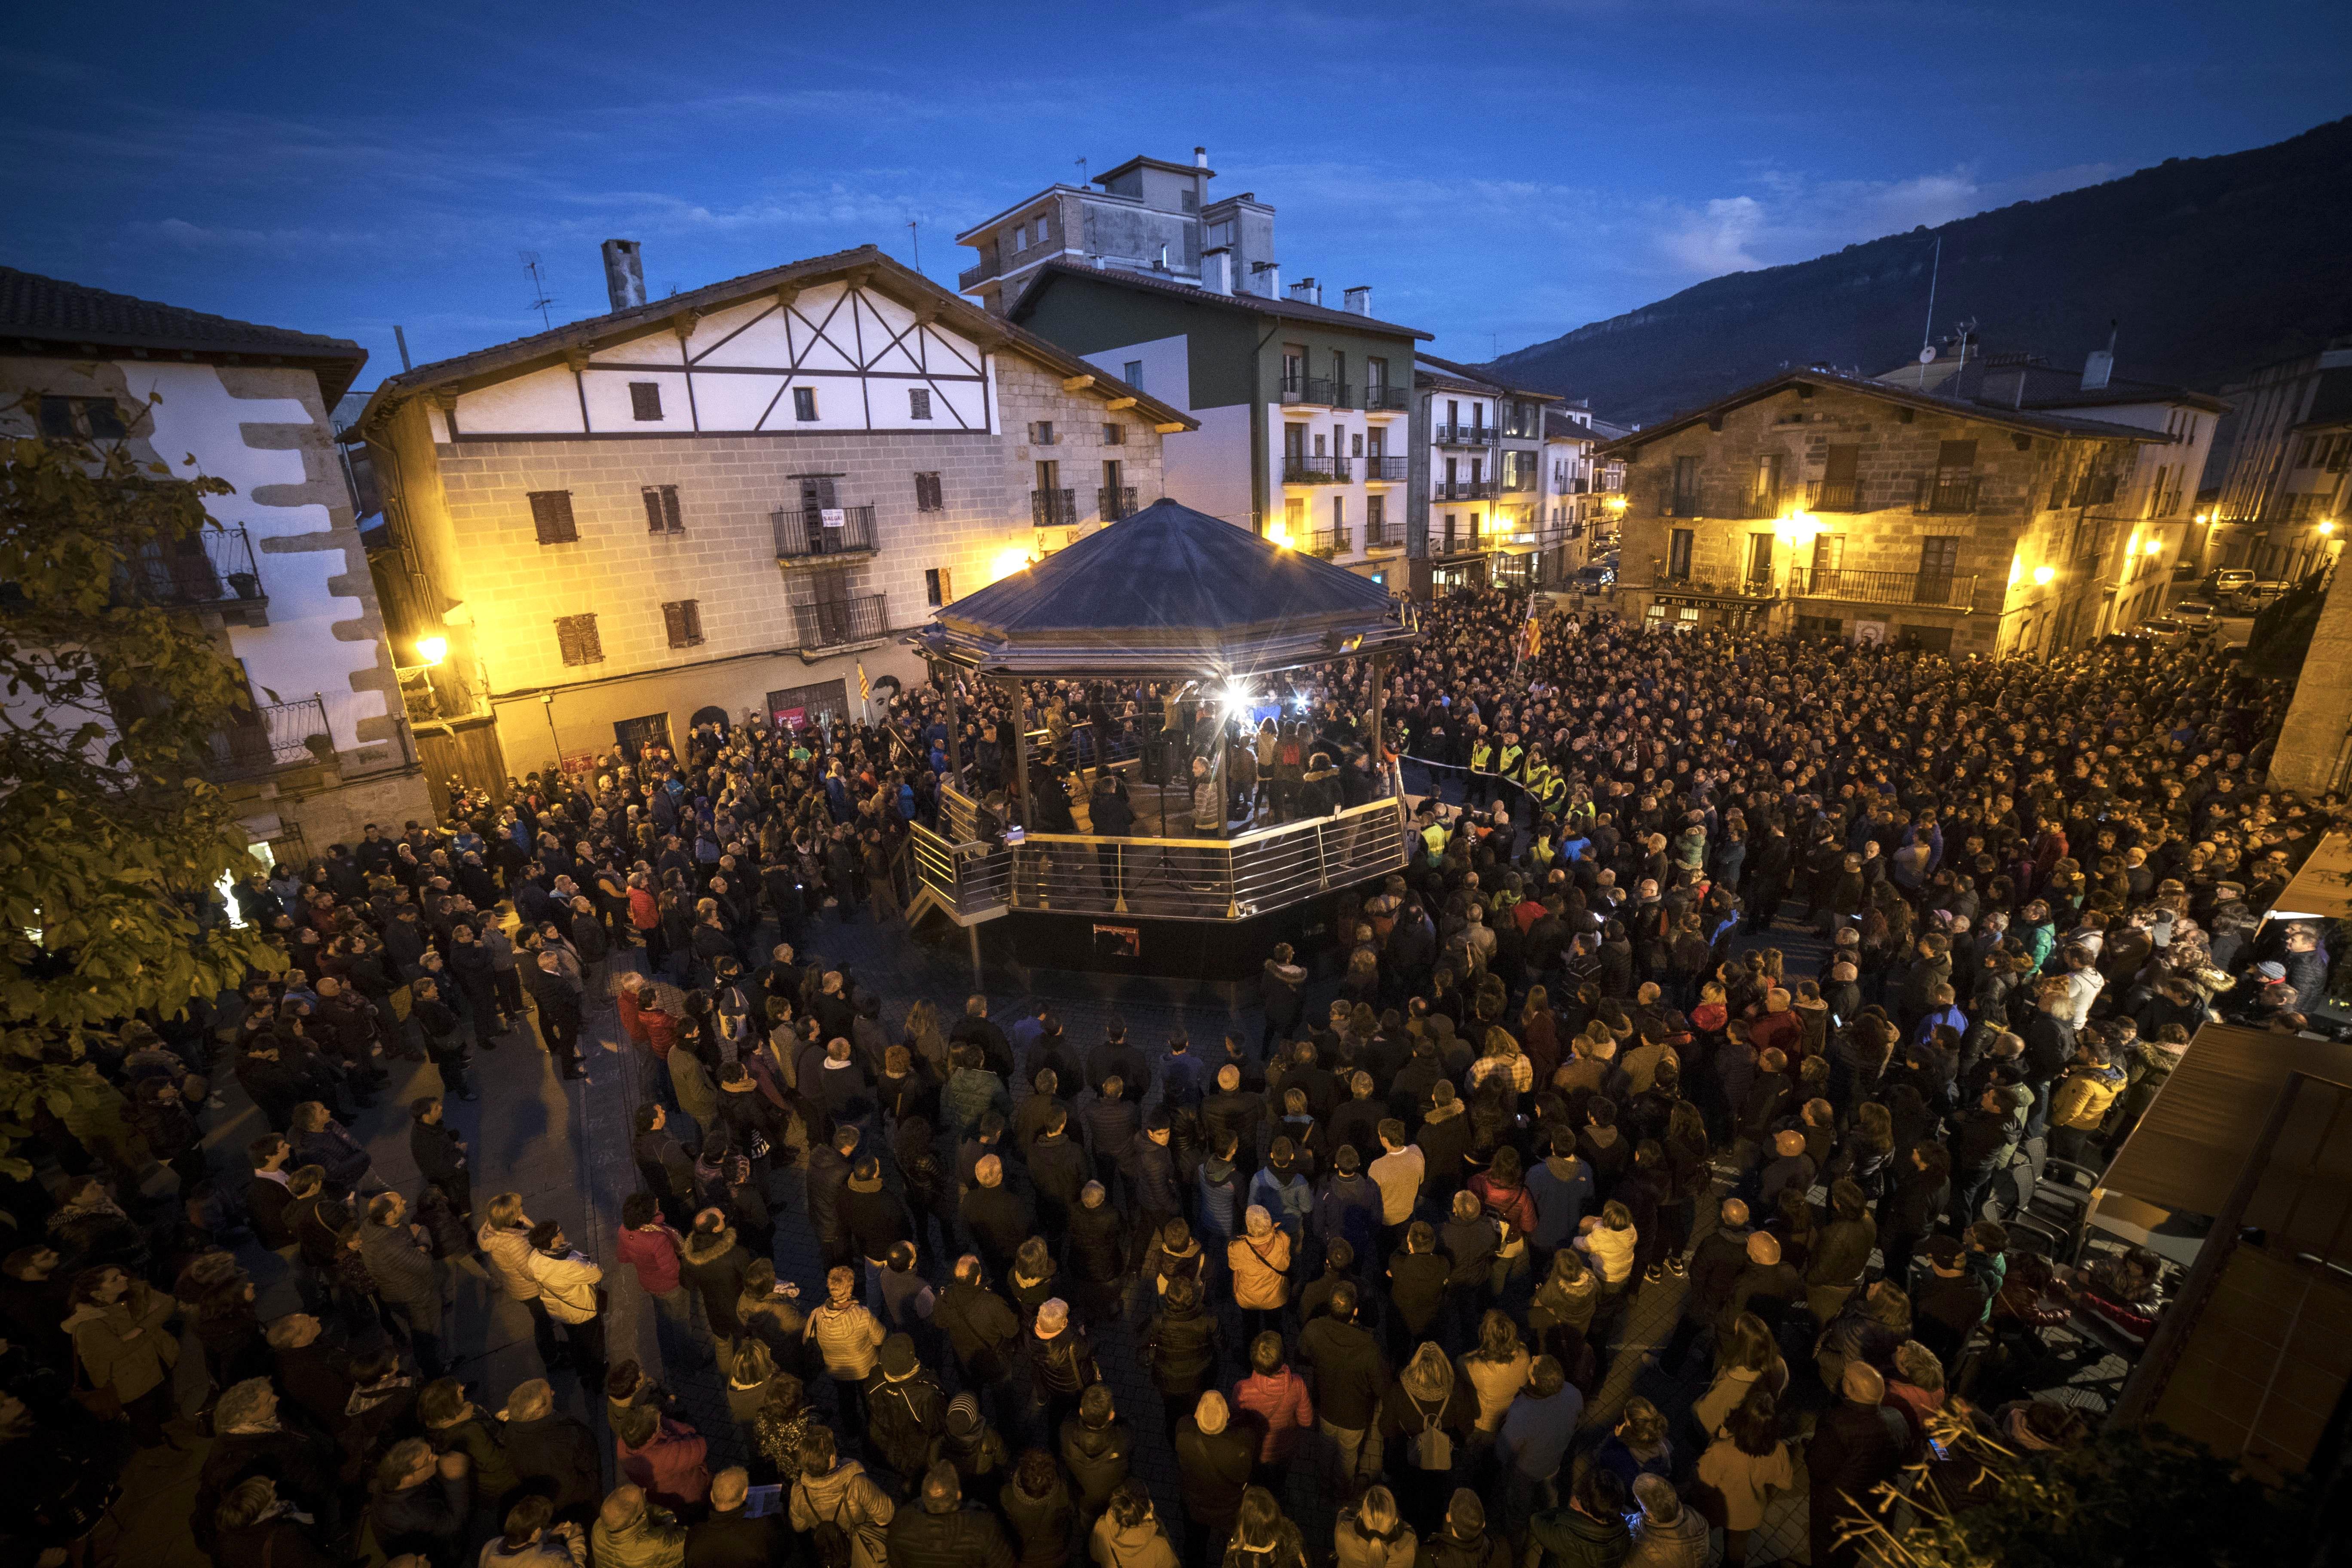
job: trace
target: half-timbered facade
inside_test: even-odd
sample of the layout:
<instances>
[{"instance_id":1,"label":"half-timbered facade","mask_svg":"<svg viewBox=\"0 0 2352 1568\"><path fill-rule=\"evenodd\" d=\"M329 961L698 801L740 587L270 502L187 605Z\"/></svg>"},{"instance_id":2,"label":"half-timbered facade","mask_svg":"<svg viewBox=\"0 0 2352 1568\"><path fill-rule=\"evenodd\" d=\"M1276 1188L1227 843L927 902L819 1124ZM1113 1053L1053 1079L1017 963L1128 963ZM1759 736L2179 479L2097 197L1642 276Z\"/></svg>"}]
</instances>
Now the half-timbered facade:
<instances>
[{"instance_id":1,"label":"half-timbered facade","mask_svg":"<svg viewBox=\"0 0 2352 1568\"><path fill-rule=\"evenodd\" d=\"M1161 495L1160 436L1193 422L1053 346L973 307L867 247L768 270L408 372L380 386L355 426L383 481L389 543L377 563L409 637L446 639L447 656L412 694L421 722L494 722L503 765L515 770L759 711L806 721L855 712L864 684L917 669L894 640L961 590L980 586Z\"/></svg>"}]
</instances>

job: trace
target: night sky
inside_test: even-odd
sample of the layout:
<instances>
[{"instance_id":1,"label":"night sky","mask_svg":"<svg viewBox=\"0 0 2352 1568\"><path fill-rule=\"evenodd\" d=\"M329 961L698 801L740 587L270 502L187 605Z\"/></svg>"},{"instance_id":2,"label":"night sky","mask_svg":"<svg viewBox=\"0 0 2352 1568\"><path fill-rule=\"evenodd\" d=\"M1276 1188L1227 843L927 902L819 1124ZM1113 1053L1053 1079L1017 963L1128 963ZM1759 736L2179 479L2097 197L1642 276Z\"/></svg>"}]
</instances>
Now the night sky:
<instances>
[{"instance_id":1,"label":"night sky","mask_svg":"<svg viewBox=\"0 0 2352 1568\"><path fill-rule=\"evenodd\" d=\"M951 235L1041 185L1145 153L1182 162L1205 142L1220 195L1250 191L1275 205L1285 278L1373 286L1378 314L1437 331L1441 353L1484 360L1724 272L1801 259L1850 243L2082 185L2163 161L2255 147L2352 111L2352 5L1633 1L1487 5L1266 4L979 7L471 5L43 7L17 14L0 52L0 263L173 303L359 341L373 355L362 386L397 368L394 322L423 362L539 329L519 250L540 253L558 322L605 310L596 246L608 236L640 238L655 295L871 240L907 261L918 218L922 270L948 286L973 257Z\"/></svg>"}]
</instances>

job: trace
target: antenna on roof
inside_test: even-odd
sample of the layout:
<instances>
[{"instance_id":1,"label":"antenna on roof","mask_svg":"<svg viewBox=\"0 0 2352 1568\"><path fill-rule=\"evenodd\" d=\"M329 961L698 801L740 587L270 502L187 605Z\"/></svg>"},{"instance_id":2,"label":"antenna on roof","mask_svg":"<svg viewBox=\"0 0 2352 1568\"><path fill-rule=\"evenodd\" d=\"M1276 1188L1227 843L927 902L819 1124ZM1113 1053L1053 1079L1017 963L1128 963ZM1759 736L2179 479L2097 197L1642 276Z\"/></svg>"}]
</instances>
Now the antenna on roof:
<instances>
[{"instance_id":1,"label":"antenna on roof","mask_svg":"<svg viewBox=\"0 0 2352 1568\"><path fill-rule=\"evenodd\" d=\"M1927 304L1926 321L1923 326L1923 340L1920 356L1919 384L1921 390L1925 390L1927 363L1934 358L1932 341L1932 322L1934 300L1937 282L1939 279L1941 236L1936 237L1933 263L1931 265L1931 283Z\"/></svg>"},{"instance_id":2,"label":"antenna on roof","mask_svg":"<svg viewBox=\"0 0 2352 1568\"><path fill-rule=\"evenodd\" d=\"M1089 167L1088 158L1081 156L1075 161L1081 173L1081 186L1090 183L1088 178Z\"/></svg>"},{"instance_id":3,"label":"antenna on roof","mask_svg":"<svg viewBox=\"0 0 2352 1568\"><path fill-rule=\"evenodd\" d=\"M542 316L543 327L551 328L551 308L555 299L546 291L540 255L537 251L524 250L519 252L524 268L530 280L533 298L527 308L539 310Z\"/></svg>"},{"instance_id":4,"label":"antenna on roof","mask_svg":"<svg viewBox=\"0 0 2352 1568\"><path fill-rule=\"evenodd\" d=\"M920 273L919 219L910 216L906 225L910 229L914 270Z\"/></svg>"}]
</instances>

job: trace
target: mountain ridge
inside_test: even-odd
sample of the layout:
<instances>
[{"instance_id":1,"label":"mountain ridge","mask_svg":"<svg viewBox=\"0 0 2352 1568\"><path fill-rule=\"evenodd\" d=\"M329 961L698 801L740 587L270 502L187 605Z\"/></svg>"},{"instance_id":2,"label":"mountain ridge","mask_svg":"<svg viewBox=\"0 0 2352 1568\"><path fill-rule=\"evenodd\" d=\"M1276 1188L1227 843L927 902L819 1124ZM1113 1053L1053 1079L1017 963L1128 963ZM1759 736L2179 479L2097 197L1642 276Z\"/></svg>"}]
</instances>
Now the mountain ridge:
<instances>
[{"instance_id":1,"label":"mountain ridge","mask_svg":"<svg viewBox=\"0 0 2352 1568\"><path fill-rule=\"evenodd\" d=\"M1945 242L1936 289L1935 336L1970 318L1988 349L2038 353L2064 366L2106 342L2110 321L2119 322L2118 364L2133 374L2207 390L2352 326L2352 116L2266 146L2202 158L2178 158L2100 184L1850 246L1822 257L1713 278L1663 299L1499 357L1480 367L1516 384L1586 398L1604 418L1643 424L1705 403L1790 364L1835 363L1879 374L1916 353L1937 237Z\"/></svg>"}]
</instances>

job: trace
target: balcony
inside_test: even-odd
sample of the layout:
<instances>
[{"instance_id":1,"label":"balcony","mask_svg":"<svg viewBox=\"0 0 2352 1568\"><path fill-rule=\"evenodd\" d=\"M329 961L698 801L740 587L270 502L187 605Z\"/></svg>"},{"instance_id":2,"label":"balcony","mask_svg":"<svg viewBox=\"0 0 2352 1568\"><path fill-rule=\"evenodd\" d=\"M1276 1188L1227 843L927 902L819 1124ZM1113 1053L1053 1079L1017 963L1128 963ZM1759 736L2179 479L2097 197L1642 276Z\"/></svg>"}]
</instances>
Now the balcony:
<instances>
[{"instance_id":1,"label":"balcony","mask_svg":"<svg viewBox=\"0 0 2352 1568\"><path fill-rule=\"evenodd\" d=\"M1970 476L1963 478L1924 478L1918 481L1913 510L1920 514L1953 514L1975 512L1978 509L1979 479Z\"/></svg>"},{"instance_id":2,"label":"balcony","mask_svg":"<svg viewBox=\"0 0 2352 1568\"><path fill-rule=\"evenodd\" d=\"M1440 423L1433 426L1433 438L1436 444L1449 446L1493 446L1497 441L1497 431L1494 426Z\"/></svg>"},{"instance_id":3,"label":"balcony","mask_svg":"<svg viewBox=\"0 0 2352 1568\"><path fill-rule=\"evenodd\" d=\"M1137 510L1135 487L1104 487L1097 489L1097 516L1105 522L1118 521L1132 515Z\"/></svg>"},{"instance_id":4,"label":"balcony","mask_svg":"<svg viewBox=\"0 0 2352 1568\"><path fill-rule=\"evenodd\" d=\"M1364 479L1367 483L1391 483L1402 482L1409 479L1409 457L1374 454L1364 458Z\"/></svg>"},{"instance_id":5,"label":"balcony","mask_svg":"<svg viewBox=\"0 0 2352 1568\"><path fill-rule=\"evenodd\" d=\"M1790 574L1791 596L1801 598L1832 599L1849 603L1909 605L1967 610L1972 607L1978 576L1941 573L1913 573L1833 568L1792 568Z\"/></svg>"},{"instance_id":6,"label":"balcony","mask_svg":"<svg viewBox=\"0 0 2352 1568\"><path fill-rule=\"evenodd\" d=\"M1806 486L1806 503L1808 510L1819 512L1856 513L1870 510L1863 504L1860 483L1856 480L1832 481L1823 479L1809 481Z\"/></svg>"},{"instance_id":7,"label":"balcony","mask_svg":"<svg viewBox=\"0 0 2352 1568\"><path fill-rule=\"evenodd\" d=\"M1402 412L1409 410L1411 395L1410 387L1374 384L1367 387L1364 397L1364 407L1366 412Z\"/></svg>"},{"instance_id":8,"label":"balcony","mask_svg":"<svg viewBox=\"0 0 2352 1568\"><path fill-rule=\"evenodd\" d=\"M1776 600L1783 596L1784 584L1770 577L1718 580L1685 572L1677 574L1665 563L1654 561L1649 575L1650 588L1684 597L1748 603Z\"/></svg>"},{"instance_id":9,"label":"balcony","mask_svg":"<svg viewBox=\"0 0 2352 1568\"><path fill-rule=\"evenodd\" d=\"M1495 479L1483 478L1475 479L1436 480L1431 487L1431 500L1466 500L1493 499L1498 491Z\"/></svg>"},{"instance_id":10,"label":"balcony","mask_svg":"<svg viewBox=\"0 0 2352 1568\"><path fill-rule=\"evenodd\" d=\"M1349 550L1349 531L1344 527L1335 529L1318 531L1310 535L1304 552L1326 559L1348 553Z\"/></svg>"},{"instance_id":11,"label":"balcony","mask_svg":"<svg viewBox=\"0 0 2352 1568\"><path fill-rule=\"evenodd\" d=\"M1032 489L1033 524L1036 527L1075 527L1078 521L1074 489Z\"/></svg>"},{"instance_id":12,"label":"balcony","mask_svg":"<svg viewBox=\"0 0 2352 1568\"><path fill-rule=\"evenodd\" d=\"M1514 475L1507 469L1500 481L1502 491L1515 493L1533 491L1537 487L1535 475L1523 470Z\"/></svg>"},{"instance_id":13,"label":"balcony","mask_svg":"<svg viewBox=\"0 0 2352 1568\"><path fill-rule=\"evenodd\" d=\"M1349 408L1351 389L1345 382L1328 378L1303 378L1285 377L1280 384L1280 401L1286 405L1306 405L1340 408Z\"/></svg>"},{"instance_id":14,"label":"balcony","mask_svg":"<svg viewBox=\"0 0 2352 1568\"><path fill-rule=\"evenodd\" d=\"M1366 551L1402 548L1405 542L1402 527L1383 521L1378 524L1367 523L1364 530L1363 547Z\"/></svg>"},{"instance_id":15,"label":"balcony","mask_svg":"<svg viewBox=\"0 0 2352 1568\"><path fill-rule=\"evenodd\" d=\"M958 290L964 293L998 274L999 265L993 257L985 257L981 262L960 272L958 278Z\"/></svg>"},{"instance_id":16,"label":"balcony","mask_svg":"<svg viewBox=\"0 0 2352 1568\"><path fill-rule=\"evenodd\" d=\"M153 542L116 567L116 596L119 601L184 609L217 611L233 623L266 626L268 604L247 530L239 526L205 529L165 546Z\"/></svg>"},{"instance_id":17,"label":"balcony","mask_svg":"<svg viewBox=\"0 0 2352 1568\"><path fill-rule=\"evenodd\" d=\"M1322 484L1349 482L1350 477L1349 459L1343 457L1322 455L1285 454L1283 481L1286 484Z\"/></svg>"},{"instance_id":18,"label":"balcony","mask_svg":"<svg viewBox=\"0 0 2352 1568\"><path fill-rule=\"evenodd\" d=\"M887 634L884 595L877 594L847 599L824 601L793 606L799 645L803 651L839 647L880 640Z\"/></svg>"},{"instance_id":19,"label":"balcony","mask_svg":"<svg viewBox=\"0 0 2352 1568\"><path fill-rule=\"evenodd\" d=\"M776 558L780 561L803 561L826 557L873 552L877 548L873 509L871 505L845 507L814 507L782 509L772 512Z\"/></svg>"},{"instance_id":20,"label":"balcony","mask_svg":"<svg viewBox=\"0 0 2352 1568\"><path fill-rule=\"evenodd\" d=\"M204 770L207 777L218 782L258 781L282 770L324 762L332 756L333 745L321 698L316 697L292 702L255 707L247 720L211 735Z\"/></svg>"},{"instance_id":21,"label":"balcony","mask_svg":"<svg viewBox=\"0 0 2352 1568\"><path fill-rule=\"evenodd\" d=\"M1679 492L1666 487L1660 491L1657 511L1658 516L1679 518L1696 518L1708 514L1704 508L1701 496L1696 492Z\"/></svg>"}]
</instances>

